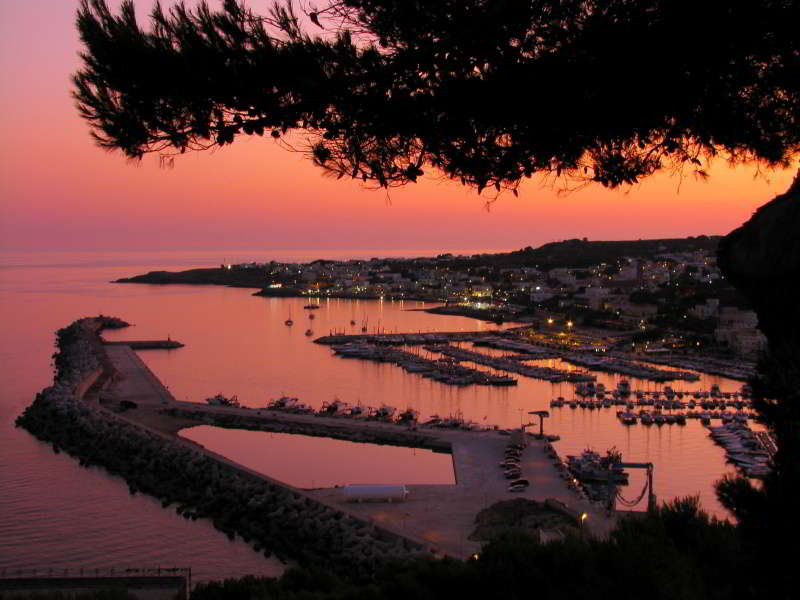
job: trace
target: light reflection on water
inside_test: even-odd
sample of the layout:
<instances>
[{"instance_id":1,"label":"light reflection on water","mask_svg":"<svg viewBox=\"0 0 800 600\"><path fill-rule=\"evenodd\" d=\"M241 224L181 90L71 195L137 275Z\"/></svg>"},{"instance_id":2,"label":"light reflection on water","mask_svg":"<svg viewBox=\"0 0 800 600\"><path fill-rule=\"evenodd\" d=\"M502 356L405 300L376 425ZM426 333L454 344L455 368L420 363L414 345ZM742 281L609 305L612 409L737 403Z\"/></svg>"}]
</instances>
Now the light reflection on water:
<instances>
[{"instance_id":1,"label":"light reflection on water","mask_svg":"<svg viewBox=\"0 0 800 600\"><path fill-rule=\"evenodd\" d=\"M0 268L0 311L4 336L0 351L0 370L4 387L0 413L0 568L44 567L192 565L200 575L232 576L280 569L240 542L231 542L207 523L187 522L152 499L129 495L125 483L100 471L82 469L68 456L57 455L23 431L13 428L13 420L52 379L53 332L80 317L100 313L116 315L136 325L107 335L111 339L150 339L171 337L187 344L180 350L141 352L142 358L179 399L199 402L216 393L236 394L245 406L262 407L271 399L286 393L316 407L337 396L345 402L418 408L423 417L462 414L465 418L506 427L518 426L531 410L550 409L545 431L560 434L559 453L570 454L589 446L601 451L615 445L627 460L652 460L655 464L655 488L660 500L699 492L704 508L724 516L713 494L712 482L729 470L722 449L713 444L701 424L625 428L615 417L616 408L594 411L548 408L553 396L571 397L573 387L519 377L519 385L513 388L451 387L406 372L393 365L336 358L328 347L316 344L303 334L309 326L320 336L336 329L359 333L362 322L385 331L458 331L496 329L496 325L465 318L436 315L405 309L422 307L416 302L325 300L312 321L302 307L306 300L252 297L252 290L197 286L158 286L107 284L110 280L152 270L208 264L196 258L172 265L168 256L141 268L142 257L120 258L118 268L96 259L97 266L81 266L81 256L43 262L15 257L15 268ZM738 390L740 383L706 375L698 383L672 384L677 390L707 389L717 382L725 392ZM642 476L633 472L627 497L637 493ZM303 469L307 461L288 454L285 463ZM600 372L597 379L613 389L617 378ZM655 384L633 380L634 388L655 389ZM283 325L290 313L297 324L292 328Z\"/></svg>"}]
</instances>

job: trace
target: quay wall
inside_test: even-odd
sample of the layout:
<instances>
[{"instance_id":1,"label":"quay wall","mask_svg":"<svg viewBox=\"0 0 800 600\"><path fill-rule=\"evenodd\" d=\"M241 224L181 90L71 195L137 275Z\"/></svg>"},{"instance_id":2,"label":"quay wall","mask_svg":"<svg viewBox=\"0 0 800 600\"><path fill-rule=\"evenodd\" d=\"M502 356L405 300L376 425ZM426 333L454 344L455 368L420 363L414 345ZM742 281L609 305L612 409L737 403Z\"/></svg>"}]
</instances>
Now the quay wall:
<instances>
[{"instance_id":1,"label":"quay wall","mask_svg":"<svg viewBox=\"0 0 800 600\"><path fill-rule=\"evenodd\" d=\"M250 415L232 414L204 409L178 408L170 408L163 411L172 416L195 421L199 423L229 428L245 429L337 439L359 443L368 443L426 449L442 453L452 453L451 443L432 436L402 428L398 425L377 428L371 427L372 423L341 419L340 423L333 424L326 420L304 420L288 418L271 418L262 414Z\"/></svg>"},{"instance_id":2,"label":"quay wall","mask_svg":"<svg viewBox=\"0 0 800 600\"><path fill-rule=\"evenodd\" d=\"M78 459L82 466L99 466L127 481L131 495L141 491L159 499L165 508L175 504L175 511L188 519L207 518L232 539L237 535L267 556L296 560L300 564L320 566L354 575L371 573L381 562L426 553L424 545L320 502L296 490L232 464L180 439L156 432L107 411L89 397L79 401L104 373L98 365L108 362L106 358L94 354L103 346L92 342L96 335L89 324L78 321L65 330L68 334L58 336L57 376L54 385L43 390L16 422L39 439L52 445L55 452L65 451Z\"/></svg>"},{"instance_id":3,"label":"quay wall","mask_svg":"<svg viewBox=\"0 0 800 600\"><path fill-rule=\"evenodd\" d=\"M109 346L115 346L123 345L128 346L135 350L158 349L176 349L184 346L185 345L174 340L141 340L119 341L104 341L104 345Z\"/></svg>"}]
</instances>

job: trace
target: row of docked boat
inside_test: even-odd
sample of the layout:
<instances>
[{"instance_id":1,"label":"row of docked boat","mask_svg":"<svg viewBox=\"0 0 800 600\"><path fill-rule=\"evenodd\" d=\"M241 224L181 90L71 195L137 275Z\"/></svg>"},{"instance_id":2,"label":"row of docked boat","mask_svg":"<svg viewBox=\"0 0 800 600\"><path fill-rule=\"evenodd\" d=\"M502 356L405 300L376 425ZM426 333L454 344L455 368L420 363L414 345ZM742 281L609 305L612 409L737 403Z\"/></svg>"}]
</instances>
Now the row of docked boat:
<instances>
[{"instance_id":1,"label":"row of docked boat","mask_svg":"<svg viewBox=\"0 0 800 600\"><path fill-rule=\"evenodd\" d=\"M488 431L490 428L474 421L464 419L462 415L451 415L447 417L441 417L437 415L433 415L423 423L424 426L445 429L456 429L468 431Z\"/></svg>"},{"instance_id":2,"label":"row of docked boat","mask_svg":"<svg viewBox=\"0 0 800 600\"><path fill-rule=\"evenodd\" d=\"M334 334L321 338L317 342L321 344L332 345L337 345L355 343L363 343L377 345L405 345L444 344L454 342L476 342L487 336L484 332L420 333L376 334L346 335Z\"/></svg>"},{"instance_id":3,"label":"row of docked boat","mask_svg":"<svg viewBox=\"0 0 800 600\"><path fill-rule=\"evenodd\" d=\"M631 377L659 382L675 380L696 381L701 377L695 373L685 371L658 369L640 364L630 360L606 355L601 356L585 353L570 352L563 354L562 359L573 364L594 370L621 374Z\"/></svg>"},{"instance_id":4,"label":"row of docked boat","mask_svg":"<svg viewBox=\"0 0 800 600\"><path fill-rule=\"evenodd\" d=\"M517 360L526 360L559 358L562 353L558 352L516 339L511 338L490 336L481 338L472 343L476 346L482 346L500 350L504 350L514 352L518 354Z\"/></svg>"},{"instance_id":5,"label":"row of docked boat","mask_svg":"<svg viewBox=\"0 0 800 600\"><path fill-rule=\"evenodd\" d=\"M585 397L569 400L559 397L550 401L550 407L556 407L585 408L589 409L608 408L612 406L624 406L631 410L638 406L650 406L657 410L682 410L687 409L691 410L700 409L713 412L723 412L729 409L735 409L741 411L749 408L750 403L742 400L712 400L697 402L690 399L687 403L677 399L646 397L631 399L627 399L616 396L603 396L596 399L592 397Z\"/></svg>"},{"instance_id":6,"label":"row of docked boat","mask_svg":"<svg viewBox=\"0 0 800 600\"><path fill-rule=\"evenodd\" d=\"M617 416L622 423L628 425L633 425L639 422L644 425L686 424L687 419L698 419L705 424L709 424L712 419L720 419L725 423L733 421L745 422L758 416L753 412L745 410L727 410L723 407L719 410L685 410L687 405L677 402L649 402L653 410L643 409L636 411L634 401L621 401L612 402L609 397L603 400L585 399L575 399L567 401L561 397L550 401L550 406L554 408L564 407L594 410L607 409L620 404L624 405L625 409L617 412Z\"/></svg>"},{"instance_id":7,"label":"row of docked boat","mask_svg":"<svg viewBox=\"0 0 800 600\"><path fill-rule=\"evenodd\" d=\"M277 399L272 400L264 407L268 410L280 411L295 414L309 414L314 412L313 407L300 402L298 398L294 397L283 396Z\"/></svg>"},{"instance_id":8,"label":"row of docked boat","mask_svg":"<svg viewBox=\"0 0 800 600\"><path fill-rule=\"evenodd\" d=\"M522 364L517 360L511 360L504 357L497 357L449 345L428 345L424 348L431 352L437 352L458 360L472 362L505 371L523 375L533 378L546 380L554 383L567 381L578 382L592 381L596 378L588 373L562 370L548 367Z\"/></svg>"},{"instance_id":9,"label":"row of docked boat","mask_svg":"<svg viewBox=\"0 0 800 600\"><path fill-rule=\"evenodd\" d=\"M404 424L417 423L419 412L409 407L398 414L395 407L384 405L377 407L366 406L361 404L352 405L338 399L323 403L320 409L316 410L312 407L299 401L296 397L283 396L270 402L265 406L265 410L277 411L295 414L315 414L319 416L334 417L341 417L370 420L374 420Z\"/></svg>"},{"instance_id":10,"label":"row of docked boat","mask_svg":"<svg viewBox=\"0 0 800 600\"><path fill-rule=\"evenodd\" d=\"M206 399L206 403L212 406L221 406L239 408L240 404L236 395L234 395L229 398L221 394L217 394L213 396Z\"/></svg>"},{"instance_id":11,"label":"row of docked boat","mask_svg":"<svg viewBox=\"0 0 800 600\"><path fill-rule=\"evenodd\" d=\"M616 412L618 419L625 425L633 425L639 422L644 425L671 425L673 424L686 425L688 414L683 412L671 413L663 413L657 410L655 411L640 410L638 413L628 410Z\"/></svg>"},{"instance_id":12,"label":"row of docked boat","mask_svg":"<svg viewBox=\"0 0 800 600\"><path fill-rule=\"evenodd\" d=\"M657 381L666 381L671 379L698 380L698 375L681 370L685 369L745 381L751 378L755 372L755 365L750 361L709 357L672 355L664 356L655 355L635 356L620 352L609 352L599 356L593 353L558 350L512 338L496 336L488 336L475 341L475 345L481 345L515 352L525 355L537 355L542 358L560 358L574 364L596 370L600 370ZM639 363L644 362L677 368L682 371L667 371L650 368Z\"/></svg>"},{"instance_id":13,"label":"row of docked boat","mask_svg":"<svg viewBox=\"0 0 800 600\"><path fill-rule=\"evenodd\" d=\"M337 355L348 358L356 358L381 362L391 362L407 371L447 384L460 386L471 385L482 385L505 386L518 384L516 379L507 376L497 375L460 365L454 359L430 359L400 349L363 343L350 343L341 345L335 345L331 347Z\"/></svg>"},{"instance_id":14,"label":"row of docked boat","mask_svg":"<svg viewBox=\"0 0 800 600\"><path fill-rule=\"evenodd\" d=\"M747 476L758 478L765 477L771 470L771 456L769 451L761 441L763 436L759 436L743 423L733 422L717 427L709 427L711 438L719 445L725 448L728 460L744 471Z\"/></svg>"},{"instance_id":15,"label":"row of docked boat","mask_svg":"<svg viewBox=\"0 0 800 600\"><path fill-rule=\"evenodd\" d=\"M637 358L646 362L686 369L690 369L701 372L725 377L742 381L748 381L755 373L755 364L751 361L724 359L709 357L670 355L664 356L646 355Z\"/></svg>"}]
</instances>

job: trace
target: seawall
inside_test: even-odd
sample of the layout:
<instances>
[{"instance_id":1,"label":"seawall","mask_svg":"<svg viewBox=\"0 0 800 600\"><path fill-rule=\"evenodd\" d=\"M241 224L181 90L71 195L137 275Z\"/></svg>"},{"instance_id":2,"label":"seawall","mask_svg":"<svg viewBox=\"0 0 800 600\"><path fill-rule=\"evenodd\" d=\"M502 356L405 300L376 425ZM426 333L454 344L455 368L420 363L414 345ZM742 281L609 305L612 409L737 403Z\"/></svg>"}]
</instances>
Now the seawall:
<instances>
[{"instance_id":1,"label":"seawall","mask_svg":"<svg viewBox=\"0 0 800 600\"><path fill-rule=\"evenodd\" d=\"M52 444L55 451L64 450L86 466L97 465L126 480L131 493L143 492L160 499L164 508L174 505L177 512L188 519L207 518L231 538L237 535L267 555L355 574L369 574L380 562L427 552L424 545L341 509L334 508L299 491L246 469L193 444L134 422L101 406L98 400L98 388L114 380L114 371L96 334L102 329L92 320L82 320L59 332L56 379L54 385L42 391L16 422L41 440Z\"/></svg>"}]
</instances>

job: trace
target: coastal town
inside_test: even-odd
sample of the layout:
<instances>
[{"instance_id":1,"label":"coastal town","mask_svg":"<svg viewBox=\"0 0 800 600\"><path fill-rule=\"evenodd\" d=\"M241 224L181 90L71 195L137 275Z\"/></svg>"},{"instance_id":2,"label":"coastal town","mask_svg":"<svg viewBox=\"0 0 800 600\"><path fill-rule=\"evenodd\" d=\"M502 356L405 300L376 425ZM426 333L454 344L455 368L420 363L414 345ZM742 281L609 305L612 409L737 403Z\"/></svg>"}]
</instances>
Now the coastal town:
<instances>
[{"instance_id":1,"label":"coastal town","mask_svg":"<svg viewBox=\"0 0 800 600\"><path fill-rule=\"evenodd\" d=\"M656 357L678 351L720 358L752 357L765 346L765 337L758 331L756 314L722 275L716 263L716 238L701 236L697 238L632 242L609 253L602 246L624 243L575 240L504 254L478 254L470 256L446 254L430 257L334 261L318 260L307 263L257 262L221 265L219 270L228 272L233 285L264 288L255 295L308 297L311 303L323 298L351 298L434 302L437 306L425 309L431 312L469 316L498 323L515 322L533 325L530 337L541 345L633 350ZM166 273L153 273L127 280L160 283L181 282L156 278ZM363 332L382 333L379 323L358 323ZM547 254L547 246L558 246ZM571 258L577 263L571 266L566 262ZM213 283L225 283L215 276Z\"/></svg>"}]
</instances>

